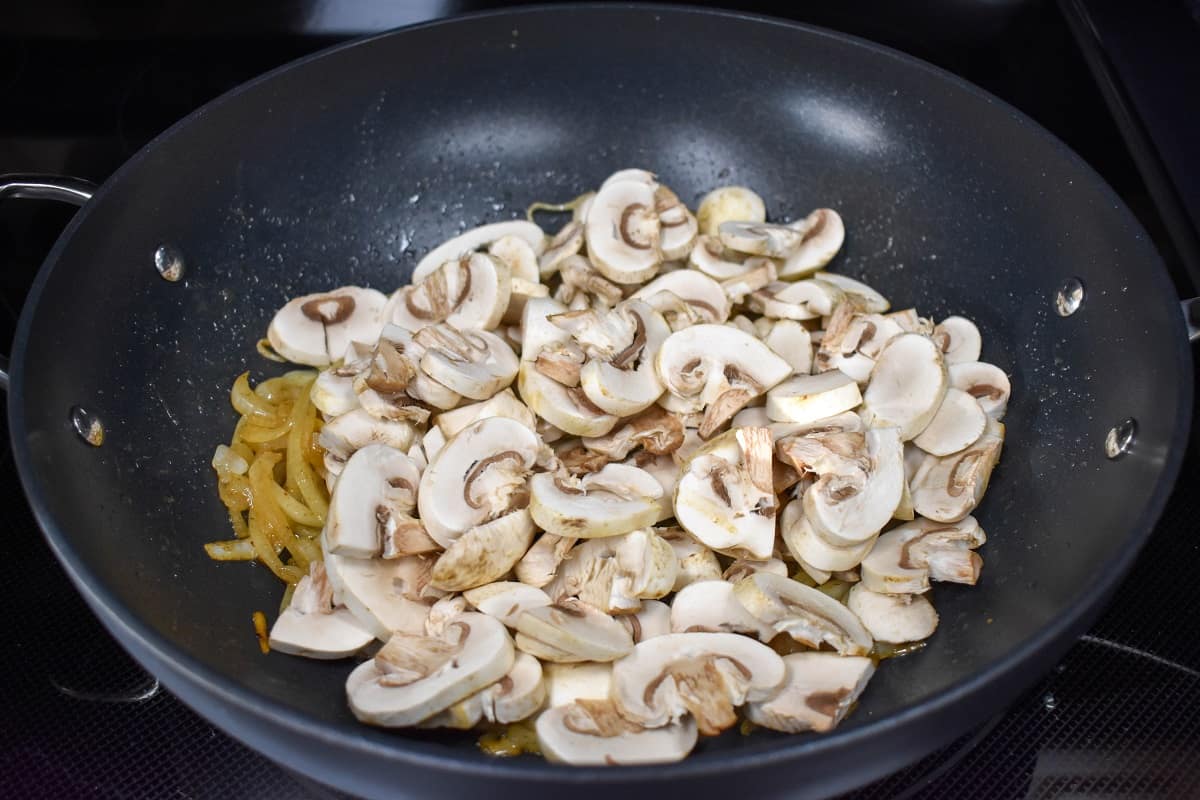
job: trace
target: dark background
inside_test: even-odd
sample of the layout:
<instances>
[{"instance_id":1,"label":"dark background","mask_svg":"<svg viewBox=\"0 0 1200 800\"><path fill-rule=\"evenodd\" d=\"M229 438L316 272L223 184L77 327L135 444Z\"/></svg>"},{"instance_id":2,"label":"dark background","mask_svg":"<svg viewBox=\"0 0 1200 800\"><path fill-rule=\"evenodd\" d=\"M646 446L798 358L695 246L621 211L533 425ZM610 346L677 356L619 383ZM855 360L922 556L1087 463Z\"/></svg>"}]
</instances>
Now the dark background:
<instances>
[{"instance_id":1,"label":"dark background","mask_svg":"<svg viewBox=\"0 0 1200 800\"><path fill-rule=\"evenodd\" d=\"M1067 142L1108 180L1143 223L1168 264L1181 297L1193 297L1200 269L1200 5L1196 0L1137 3L1096 0L932 0L922 3L850 0L818 3L702 3L784 16L873 39L949 69L1012 103ZM303 3L160 3L145 7L65 1L7 4L0 10L0 172L62 172L100 182L155 135L205 102L265 70L340 41L423 20L513 3L477 2L315 0ZM1183 798L1200 796L1200 641L1192 583L1200 563L1196 544L1198 505L1190 494L1200 461L1194 436L1179 485L1160 526L1105 617L1044 680L1003 715L943 751L853 797ZM0 562L0 636L0 797L301 798L332 796L237 745L177 702L124 656L85 608L45 546L21 495L9 452L0 454L0 529L7 544ZM26 287L72 210L47 202L10 202L0 207L0 352L7 352Z\"/></svg>"}]
</instances>

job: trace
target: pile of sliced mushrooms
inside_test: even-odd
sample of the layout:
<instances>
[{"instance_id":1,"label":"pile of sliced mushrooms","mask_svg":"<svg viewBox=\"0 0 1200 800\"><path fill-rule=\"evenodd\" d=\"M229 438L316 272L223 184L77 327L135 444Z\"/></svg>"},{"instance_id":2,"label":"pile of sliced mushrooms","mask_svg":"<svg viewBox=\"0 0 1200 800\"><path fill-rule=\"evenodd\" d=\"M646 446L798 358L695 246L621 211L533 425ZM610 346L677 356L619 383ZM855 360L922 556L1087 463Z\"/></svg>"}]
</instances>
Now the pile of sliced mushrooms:
<instances>
[{"instance_id":1,"label":"pile of sliced mushrooms","mask_svg":"<svg viewBox=\"0 0 1200 800\"><path fill-rule=\"evenodd\" d=\"M319 434L332 495L322 553L270 631L274 650L315 658L365 657L346 679L347 699L356 718L373 725L458 728L534 720L540 750L550 760L582 766L682 760L700 737L715 735L743 721L782 732L829 731L856 701L875 669L878 643L915 643L932 635L939 619L928 597L931 580L975 584L985 533L972 516L1000 454L1010 383L1001 368L980 361L981 334L970 320L953 315L935 324L910 308L891 312L886 298L859 281L823 269L843 245L844 223L830 208L786 224L767 223L763 200L744 186L718 187L693 212L647 170L620 170L574 204L570 221L552 237L531 221L501 222L471 230L431 251L394 295L354 286L294 299L275 315L267 338L290 361L322 368L311 395L326 421Z\"/></svg>"}]
</instances>

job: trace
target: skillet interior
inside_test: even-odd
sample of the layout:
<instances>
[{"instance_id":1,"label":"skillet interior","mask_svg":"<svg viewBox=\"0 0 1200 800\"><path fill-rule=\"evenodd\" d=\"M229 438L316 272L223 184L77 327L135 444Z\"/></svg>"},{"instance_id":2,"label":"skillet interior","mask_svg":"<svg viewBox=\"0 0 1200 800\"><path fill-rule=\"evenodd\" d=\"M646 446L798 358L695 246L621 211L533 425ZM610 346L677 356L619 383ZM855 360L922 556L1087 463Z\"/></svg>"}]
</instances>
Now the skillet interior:
<instances>
[{"instance_id":1,"label":"skillet interior","mask_svg":"<svg viewBox=\"0 0 1200 800\"><path fill-rule=\"evenodd\" d=\"M377 778L317 759L297 767L366 791L411 762L500 777L598 781L663 778L766 762L824 763L836 774L837 753L871 746L883 755L848 780L857 782L949 737L1031 681L1127 567L1164 501L1186 433L1190 367L1178 313L1160 262L1136 222L1099 178L1056 140L1003 104L944 74L880 48L798 26L678 9L577 8L488 15L429 25L345 47L284 69L222 98L167 133L124 167L77 217L48 260L24 314L14 359L13 436L23 479L52 544L111 628L191 703L278 758L294 744L243 725L240 713L315 732L328 753L374 753ZM854 715L831 737L728 736L703 743L689 763L655 770L563 773L537 761L487 762L464 735L370 731L352 722L341 689L348 666L259 654L248 620L252 609L273 610L281 590L265 569L209 562L199 545L228 534L208 461L235 421L225 396L233 375L276 372L253 349L275 309L289 296L352 282L389 290L404 282L418 256L463 226L519 216L529 201L568 199L624 165L652 168L690 204L715 185L740 182L761 192L774 219L790 219L822 204L841 210L849 234L833 269L868 280L901 307L915 304L925 315L965 314L979 323L985 356L1012 374L1006 451L979 516L990 536L979 587L936 586L940 628L925 652L881 668ZM1140 422L1136 451L1116 463L1104 459L1101 442L1110 425L1131 415ZM81 445L66 420L76 402L98 413L109 438L99 450ZM1083 311L1065 320L1052 311L1054 288L1072 274L1088 287ZM150 255L164 241L186 254L187 278L177 285L158 279ZM212 699L213 686L245 706L234 713ZM922 729L917 745L898 737Z\"/></svg>"}]
</instances>

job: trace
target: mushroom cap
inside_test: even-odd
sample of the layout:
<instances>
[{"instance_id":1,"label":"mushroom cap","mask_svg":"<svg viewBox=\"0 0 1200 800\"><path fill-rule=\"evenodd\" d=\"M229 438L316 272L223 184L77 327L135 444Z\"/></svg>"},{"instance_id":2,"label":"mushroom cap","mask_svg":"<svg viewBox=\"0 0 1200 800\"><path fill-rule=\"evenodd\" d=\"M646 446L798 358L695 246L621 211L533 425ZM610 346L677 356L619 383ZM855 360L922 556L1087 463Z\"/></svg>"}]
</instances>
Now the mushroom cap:
<instances>
[{"instance_id":1,"label":"mushroom cap","mask_svg":"<svg viewBox=\"0 0 1200 800\"><path fill-rule=\"evenodd\" d=\"M835 727L857 701L875 670L874 662L864 657L848 657L822 652L803 652L783 656L788 674L784 683L773 697L763 702L749 704L745 710L747 718L758 725L783 732L794 733L810 730L825 732Z\"/></svg>"},{"instance_id":2,"label":"mushroom cap","mask_svg":"<svg viewBox=\"0 0 1200 800\"><path fill-rule=\"evenodd\" d=\"M871 635L854 614L843 605L821 591L794 580L766 572L759 572L740 581L734 585L736 597L751 614L780 633L786 633L794 639L815 649L823 643L830 644L840 655L864 655L870 652L873 642Z\"/></svg>"},{"instance_id":3,"label":"mushroom cap","mask_svg":"<svg viewBox=\"0 0 1200 800\"><path fill-rule=\"evenodd\" d=\"M503 677L513 665L515 655L510 637L501 622L485 615L467 612L456 618L441 638L396 634L373 659L363 663L350 674L346 686L350 709L361 722L387 727L401 727L415 724L449 707Z\"/></svg>"},{"instance_id":4,"label":"mushroom cap","mask_svg":"<svg viewBox=\"0 0 1200 800\"><path fill-rule=\"evenodd\" d=\"M542 589L513 581L500 581L465 590L462 595L470 605L478 611L495 617L509 628L515 628L517 620L523 611L537 607L551 605L551 598Z\"/></svg>"},{"instance_id":5,"label":"mushroom cap","mask_svg":"<svg viewBox=\"0 0 1200 800\"><path fill-rule=\"evenodd\" d=\"M585 224L585 240L591 262L607 279L624 284L640 283L653 277L662 261L660 246L660 224L656 211L655 184L636 179L618 179L611 179L600 188L588 212Z\"/></svg>"},{"instance_id":6,"label":"mushroom cap","mask_svg":"<svg viewBox=\"0 0 1200 800\"><path fill-rule=\"evenodd\" d=\"M635 645L642 641L672 632L671 623L671 607L664 602L657 600L646 600L641 603L641 608L635 613L618 616L617 620L628 630Z\"/></svg>"},{"instance_id":7,"label":"mushroom cap","mask_svg":"<svg viewBox=\"0 0 1200 800\"><path fill-rule=\"evenodd\" d=\"M372 444L357 450L346 463L332 493L324 534L330 553L357 558L370 558L380 554L382 547L382 534L396 515L409 513L415 507L417 491L421 478L419 467L403 452L386 445Z\"/></svg>"},{"instance_id":8,"label":"mushroom cap","mask_svg":"<svg viewBox=\"0 0 1200 800\"><path fill-rule=\"evenodd\" d=\"M941 353L930 339L921 335L905 333L893 338L884 349L877 360L863 398L863 417L871 427L895 426L900 428L902 439L907 442L920 434L936 414L946 393L948 377Z\"/></svg>"},{"instance_id":9,"label":"mushroom cap","mask_svg":"<svg viewBox=\"0 0 1200 800\"><path fill-rule=\"evenodd\" d=\"M929 455L918 469L909 485L916 514L941 522L953 522L969 514L983 498L993 469L999 458L1003 442L1003 426L989 419L990 424L979 438L965 449L944 457Z\"/></svg>"},{"instance_id":10,"label":"mushroom cap","mask_svg":"<svg viewBox=\"0 0 1200 800\"><path fill-rule=\"evenodd\" d=\"M718 578L693 582L676 592L671 604L670 631L678 633L701 632L722 632L751 634L766 642L775 636L775 630L755 617L737 600L732 583Z\"/></svg>"},{"instance_id":11,"label":"mushroom cap","mask_svg":"<svg viewBox=\"0 0 1200 800\"><path fill-rule=\"evenodd\" d=\"M553 707L539 715L536 724L539 748L548 761L583 766L640 765L675 762L683 759L690 753L697 739L697 729L694 721L687 719L659 728L643 728L622 718L611 701L605 700L586 701Z\"/></svg>"},{"instance_id":12,"label":"mushroom cap","mask_svg":"<svg viewBox=\"0 0 1200 800\"><path fill-rule=\"evenodd\" d=\"M978 401L966 392L952 387L947 389L945 396L936 414L923 431L912 440L921 449L934 456L945 456L961 451L977 440L984 431L986 424L986 416Z\"/></svg>"},{"instance_id":13,"label":"mushroom cap","mask_svg":"<svg viewBox=\"0 0 1200 800\"><path fill-rule=\"evenodd\" d=\"M805 375L811 373L813 360L813 349L811 333L799 322L794 320L781 319L773 322L769 331L763 338L764 343L789 364L796 375Z\"/></svg>"},{"instance_id":14,"label":"mushroom cap","mask_svg":"<svg viewBox=\"0 0 1200 800\"><path fill-rule=\"evenodd\" d=\"M324 293L305 295L291 300L275 314L268 328L267 337L272 347L278 354L295 363L323 367L342 357L351 341L373 343L378 337L383 324L382 313L387 301L386 295L374 290L351 286Z\"/></svg>"},{"instance_id":15,"label":"mushroom cap","mask_svg":"<svg viewBox=\"0 0 1200 800\"><path fill-rule=\"evenodd\" d=\"M657 307L655 298L662 293L668 293L682 301L697 314L697 318L709 323L723 323L728 319L730 311L730 301L718 282L698 270L681 269L659 275L632 295L631 299L643 300L657 311L663 312L663 308Z\"/></svg>"},{"instance_id":16,"label":"mushroom cap","mask_svg":"<svg viewBox=\"0 0 1200 800\"><path fill-rule=\"evenodd\" d=\"M512 382L516 376L519 364L517 356L505 341L498 336L485 330L459 330L449 323L426 326L412 337L425 349L419 360L421 370L438 383L465 397L481 401L489 399Z\"/></svg>"},{"instance_id":17,"label":"mushroom cap","mask_svg":"<svg viewBox=\"0 0 1200 800\"><path fill-rule=\"evenodd\" d=\"M847 600L847 606L860 620L876 641L888 643L900 643L920 641L932 635L938 623L938 616L933 606L924 594L904 594L878 593L866 588L861 582L851 587Z\"/></svg>"},{"instance_id":18,"label":"mushroom cap","mask_svg":"<svg viewBox=\"0 0 1200 800\"><path fill-rule=\"evenodd\" d=\"M600 470L577 478L553 473L539 473L530 479L530 511L535 522L544 530L563 536L586 538L614 536L649 526L657 521L659 510L657 501L662 495L662 487L654 477L640 468L622 464L609 464Z\"/></svg>"},{"instance_id":19,"label":"mushroom cap","mask_svg":"<svg viewBox=\"0 0 1200 800\"><path fill-rule=\"evenodd\" d=\"M967 516L955 523L942 523L923 518L899 526L881 535L861 563L862 585L873 592L900 594L918 594L928 590L930 579L969 584L975 584L983 561L974 550L986 541L986 536L974 517Z\"/></svg>"},{"instance_id":20,"label":"mushroom cap","mask_svg":"<svg viewBox=\"0 0 1200 800\"><path fill-rule=\"evenodd\" d=\"M419 597L428 581L429 562L418 556L408 556L396 559L361 559L338 556L324 548L324 564L337 601L348 608L360 623L379 639L385 641L396 631L411 634L423 634L430 607L425 603L412 598Z\"/></svg>"},{"instance_id":21,"label":"mushroom cap","mask_svg":"<svg viewBox=\"0 0 1200 800\"><path fill-rule=\"evenodd\" d=\"M863 401L857 382L840 371L831 371L813 375L804 374L794 376L773 387L767 394L767 415L774 421L807 423L836 415L856 408Z\"/></svg>"},{"instance_id":22,"label":"mushroom cap","mask_svg":"<svg viewBox=\"0 0 1200 800\"><path fill-rule=\"evenodd\" d=\"M960 316L950 316L941 321L934 329L932 339L942 352L946 364L978 362L981 353L982 339L979 330L971 320Z\"/></svg>"},{"instance_id":23,"label":"mushroom cap","mask_svg":"<svg viewBox=\"0 0 1200 800\"><path fill-rule=\"evenodd\" d=\"M815 530L835 546L854 547L873 537L891 518L902 497L904 482L903 449L898 428L872 428L865 433L866 453L869 465L867 472L847 477L839 474L825 474L803 495L804 515Z\"/></svg>"},{"instance_id":24,"label":"mushroom cap","mask_svg":"<svg viewBox=\"0 0 1200 800\"><path fill-rule=\"evenodd\" d=\"M802 500L796 499L784 506L780 522L781 537L789 553L816 579L811 570L815 569L826 574L825 581L829 572L852 569L859 564L870 551L876 539L870 538L857 546L845 547L833 545L815 531L804 515Z\"/></svg>"},{"instance_id":25,"label":"mushroom cap","mask_svg":"<svg viewBox=\"0 0 1200 800\"><path fill-rule=\"evenodd\" d=\"M491 330L499 325L508 307L511 296L512 277L507 264L485 253L473 253L444 263L420 279L394 293L384 310L384 321L412 331L441 322L449 322L460 330L473 329Z\"/></svg>"},{"instance_id":26,"label":"mushroom cap","mask_svg":"<svg viewBox=\"0 0 1200 800\"><path fill-rule=\"evenodd\" d=\"M514 237L526 243L536 256L543 253L546 243L545 232L535 223L522 220L512 220L483 225L464 232L450 239L429 251L414 268L410 281L414 286L447 262L453 261L509 237ZM536 280L536 276L528 279Z\"/></svg>"},{"instance_id":27,"label":"mushroom cap","mask_svg":"<svg viewBox=\"0 0 1200 800\"><path fill-rule=\"evenodd\" d=\"M272 649L281 652L320 660L345 658L358 652L375 638L347 608L335 608L329 613L303 613L290 606L281 612L270 632L269 644Z\"/></svg>"},{"instance_id":28,"label":"mushroom cap","mask_svg":"<svg viewBox=\"0 0 1200 800\"><path fill-rule=\"evenodd\" d=\"M868 285L841 274L829 272L817 272L812 277L832 284L857 300L867 313L883 313L889 311L890 303L886 298Z\"/></svg>"},{"instance_id":29,"label":"mushroom cap","mask_svg":"<svg viewBox=\"0 0 1200 800\"><path fill-rule=\"evenodd\" d=\"M527 476L534 466L542 446L538 435L521 423L504 417L491 417L474 422L455 435L432 460L422 475L418 497L419 514L430 536L444 547L449 547L462 533L504 513L526 493Z\"/></svg>"},{"instance_id":30,"label":"mushroom cap","mask_svg":"<svg viewBox=\"0 0 1200 800\"><path fill-rule=\"evenodd\" d=\"M755 223L764 223L766 218L765 204L760 196L749 188L742 186L732 185L719 187L707 193L699 202L696 214L701 233L710 236L717 236L721 223L733 221L741 221Z\"/></svg>"},{"instance_id":31,"label":"mushroom cap","mask_svg":"<svg viewBox=\"0 0 1200 800\"><path fill-rule=\"evenodd\" d=\"M518 649L545 660L555 662L612 661L622 657L633 649L633 641L627 629L610 616L578 600L564 599L550 605L528 609L518 617L516 642Z\"/></svg>"},{"instance_id":32,"label":"mushroom cap","mask_svg":"<svg viewBox=\"0 0 1200 800\"><path fill-rule=\"evenodd\" d=\"M811 212L807 217L788 224L801 233L801 243L788 257L780 271L780 277L791 279L804 277L811 274L827 264L839 251L844 241L845 231L843 222L839 214L832 209L822 208Z\"/></svg>"},{"instance_id":33,"label":"mushroom cap","mask_svg":"<svg viewBox=\"0 0 1200 800\"><path fill-rule=\"evenodd\" d=\"M519 509L470 529L454 540L437 559L432 570L432 585L445 591L462 591L492 583L507 574L527 551L533 540L535 529L527 509Z\"/></svg>"},{"instance_id":34,"label":"mushroom cap","mask_svg":"<svg viewBox=\"0 0 1200 800\"><path fill-rule=\"evenodd\" d=\"M739 634L695 632L668 634L640 642L631 653L613 664L612 697L621 715L628 720L653 728L670 724L691 713L702 732L737 722L732 709L745 703L766 699L784 681L785 669L781 657L764 644Z\"/></svg>"},{"instance_id":35,"label":"mushroom cap","mask_svg":"<svg viewBox=\"0 0 1200 800\"><path fill-rule=\"evenodd\" d=\"M998 420L1003 418L1011 392L1011 385L1007 374L997 366L983 362L961 362L948 365L949 382L951 387L964 391L973 397L988 416Z\"/></svg>"}]
</instances>

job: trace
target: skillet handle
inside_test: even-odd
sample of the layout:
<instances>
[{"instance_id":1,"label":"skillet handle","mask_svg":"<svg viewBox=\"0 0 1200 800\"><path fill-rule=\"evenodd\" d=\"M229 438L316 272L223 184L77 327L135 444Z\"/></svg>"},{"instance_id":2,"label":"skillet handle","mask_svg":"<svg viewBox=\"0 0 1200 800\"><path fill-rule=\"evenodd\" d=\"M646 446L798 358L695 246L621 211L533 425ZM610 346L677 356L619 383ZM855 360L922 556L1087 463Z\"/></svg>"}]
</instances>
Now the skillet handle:
<instances>
[{"instance_id":1,"label":"skillet handle","mask_svg":"<svg viewBox=\"0 0 1200 800\"><path fill-rule=\"evenodd\" d=\"M95 184L83 179L71 177L33 174L8 174L0 176L0 201L11 198L55 200L81 206L90 199L96 188ZM0 354L0 389L7 392L9 383L8 366L8 357Z\"/></svg>"}]
</instances>

